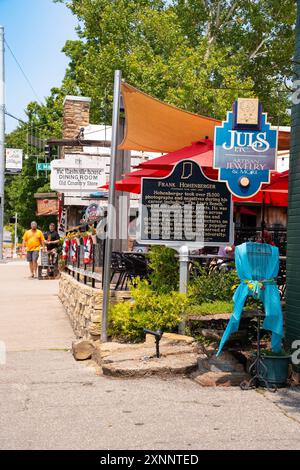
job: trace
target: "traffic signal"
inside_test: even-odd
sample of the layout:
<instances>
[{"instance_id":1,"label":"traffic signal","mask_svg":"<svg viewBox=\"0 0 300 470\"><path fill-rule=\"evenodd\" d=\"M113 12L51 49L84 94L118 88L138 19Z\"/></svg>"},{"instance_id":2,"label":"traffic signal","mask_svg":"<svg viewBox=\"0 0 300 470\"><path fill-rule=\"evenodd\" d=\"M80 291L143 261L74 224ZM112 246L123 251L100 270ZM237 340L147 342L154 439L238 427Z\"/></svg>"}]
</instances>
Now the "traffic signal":
<instances>
[{"instance_id":1,"label":"traffic signal","mask_svg":"<svg viewBox=\"0 0 300 470\"><path fill-rule=\"evenodd\" d=\"M10 224L14 224L16 222L16 218L14 216L9 218L9 222Z\"/></svg>"},{"instance_id":2,"label":"traffic signal","mask_svg":"<svg viewBox=\"0 0 300 470\"><path fill-rule=\"evenodd\" d=\"M46 158L51 157L51 149L49 145L44 145L44 154Z\"/></svg>"}]
</instances>

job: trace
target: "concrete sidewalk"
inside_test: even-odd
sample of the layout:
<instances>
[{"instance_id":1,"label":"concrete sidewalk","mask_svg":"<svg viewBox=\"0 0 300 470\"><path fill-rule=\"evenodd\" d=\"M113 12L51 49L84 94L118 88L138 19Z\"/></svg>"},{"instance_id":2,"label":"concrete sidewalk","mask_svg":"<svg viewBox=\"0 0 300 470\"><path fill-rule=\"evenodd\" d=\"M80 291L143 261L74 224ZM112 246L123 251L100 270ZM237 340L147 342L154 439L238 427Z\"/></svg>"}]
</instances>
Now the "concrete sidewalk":
<instances>
[{"instance_id":1,"label":"concrete sidewalk","mask_svg":"<svg viewBox=\"0 0 300 470\"><path fill-rule=\"evenodd\" d=\"M41 281L37 279L29 279L29 270L26 262L22 261L15 261L2 264L0 264L0 297L1 301L0 328L0 340L5 342L8 351L15 351L38 350L56 348L61 349L70 348L73 337L73 333L71 327L57 298L58 286L58 280Z\"/></svg>"},{"instance_id":2,"label":"concrete sidewalk","mask_svg":"<svg viewBox=\"0 0 300 470\"><path fill-rule=\"evenodd\" d=\"M243 392L237 388L203 388L188 379L161 380L153 378L136 380L120 380L103 377L92 363L77 363L66 349L70 347L73 336L68 321L58 299L56 281L29 280L25 264L11 263L0 266L0 289L1 301L0 324L0 340L5 341L8 349L6 365L0 365L0 449L201 449L300 449L300 426L299 389L279 392L275 395L253 391Z\"/></svg>"}]
</instances>

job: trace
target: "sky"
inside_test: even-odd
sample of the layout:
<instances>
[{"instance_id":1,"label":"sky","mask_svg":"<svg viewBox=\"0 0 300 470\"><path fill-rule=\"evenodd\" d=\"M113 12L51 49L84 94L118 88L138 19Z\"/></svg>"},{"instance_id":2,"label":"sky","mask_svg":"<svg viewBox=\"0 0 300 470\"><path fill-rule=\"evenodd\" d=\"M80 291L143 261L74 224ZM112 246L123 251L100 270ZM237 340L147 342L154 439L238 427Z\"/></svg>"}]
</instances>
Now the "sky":
<instances>
[{"instance_id":1,"label":"sky","mask_svg":"<svg viewBox=\"0 0 300 470\"><path fill-rule=\"evenodd\" d=\"M18 118L25 118L24 110L29 102L37 100L36 96L43 102L44 97L48 96L52 87L60 85L69 61L61 51L67 39L76 39L76 30L77 20L65 5L48 0L0 0L0 25L4 26L6 40L28 78L34 90L34 92L26 81L7 47L5 51L6 97L6 110ZM19 123L6 115L6 132L11 132Z\"/></svg>"}]
</instances>

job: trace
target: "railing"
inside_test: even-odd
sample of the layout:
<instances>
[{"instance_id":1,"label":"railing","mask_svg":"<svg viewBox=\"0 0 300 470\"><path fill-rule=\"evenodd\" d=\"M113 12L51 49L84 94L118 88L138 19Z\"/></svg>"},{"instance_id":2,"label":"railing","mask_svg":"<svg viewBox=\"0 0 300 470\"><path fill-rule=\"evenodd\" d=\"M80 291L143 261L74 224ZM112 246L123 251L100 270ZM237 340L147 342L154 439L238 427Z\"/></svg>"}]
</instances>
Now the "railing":
<instances>
[{"instance_id":1,"label":"railing","mask_svg":"<svg viewBox=\"0 0 300 470\"><path fill-rule=\"evenodd\" d=\"M91 283L91 287L102 287L102 277L105 248L105 242L99 242L93 245L93 254L91 263L84 263L84 246L81 240L79 247L78 245L76 262L73 261L71 255L71 246L69 250L68 259L66 260L65 271L79 281L85 284ZM129 252L122 253L118 252L112 252L111 267L111 277L110 281L113 285L115 290L119 289L124 290L128 288L128 283L136 277L143 278L148 277L148 258L141 253Z\"/></svg>"},{"instance_id":2,"label":"railing","mask_svg":"<svg viewBox=\"0 0 300 470\"><path fill-rule=\"evenodd\" d=\"M93 246L93 251L92 262L88 264L84 263L84 251L83 240L81 239L78 251L77 262L72 262L70 250L69 256L66 262L65 270L77 280L86 284L90 283L92 287L102 287L102 276L105 248L105 241L98 241ZM128 282L138 276L142 278L148 277L149 271L147 260L147 256L141 253L123 253L113 252L112 256L111 271L111 284L114 279L114 288L123 290L127 288ZM222 263L219 256L214 253L209 255L190 255L190 271L191 275L197 275L198 265L200 264L206 271L208 275L215 271L224 272L234 267L234 261L224 260ZM280 269L277 281L282 299L285 299L286 281L286 260L285 256L286 248L286 230L280 229L268 228L268 232L272 235L272 239L276 246L280 247ZM238 228L236 231L236 245L246 241L257 240L261 235L261 231L256 228Z\"/></svg>"},{"instance_id":3,"label":"railing","mask_svg":"<svg viewBox=\"0 0 300 470\"><path fill-rule=\"evenodd\" d=\"M66 261L65 271L67 272L79 281L83 282L84 284L88 284L90 282L92 287L96 287L96 283L102 283L102 274L104 258L105 242L103 241L97 241L97 243L93 244L92 255L92 260L89 264L84 262L84 248L83 241L84 240L80 239L80 244L77 250L77 259L75 263L71 257L71 250L69 250L68 257Z\"/></svg>"},{"instance_id":4,"label":"railing","mask_svg":"<svg viewBox=\"0 0 300 470\"><path fill-rule=\"evenodd\" d=\"M214 273L223 273L231 270L235 268L235 264L234 260L225 259L217 255L190 255L190 276L195 276L199 275L199 266L206 271L207 276ZM280 256L279 261L279 271L276 280L279 289L280 295L281 300L285 300L286 290L286 256Z\"/></svg>"},{"instance_id":5,"label":"railing","mask_svg":"<svg viewBox=\"0 0 300 470\"><path fill-rule=\"evenodd\" d=\"M241 227L235 226L235 245L238 245L247 241L255 241L260 239L262 231L261 227ZM268 226L267 230L271 236L271 238L275 245L279 248L279 252L281 256L286 256L287 238L287 232L286 228L273 226Z\"/></svg>"}]
</instances>

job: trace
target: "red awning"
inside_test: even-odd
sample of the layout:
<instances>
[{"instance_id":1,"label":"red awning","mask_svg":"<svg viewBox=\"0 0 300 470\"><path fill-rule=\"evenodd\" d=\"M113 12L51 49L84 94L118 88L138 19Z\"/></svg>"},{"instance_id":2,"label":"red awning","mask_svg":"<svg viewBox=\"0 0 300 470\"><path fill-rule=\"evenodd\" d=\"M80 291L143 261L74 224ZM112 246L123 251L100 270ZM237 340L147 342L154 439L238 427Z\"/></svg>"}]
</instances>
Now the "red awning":
<instances>
[{"instance_id":1,"label":"red awning","mask_svg":"<svg viewBox=\"0 0 300 470\"><path fill-rule=\"evenodd\" d=\"M120 191L129 192L139 194L141 191L141 177L152 177L161 178L165 177L170 173L177 162L183 159L190 159L196 161L202 169L204 173L208 178L218 180L218 170L212 169L213 159L213 144L211 140L206 139L198 142L195 142L190 146L184 148L142 163L139 165L137 170L126 174L126 178L116 182L116 189ZM288 207L288 171L283 173L271 172L271 183L262 185L262 189L255 195L248 199L240 198L233 196L233 202L256 203L277 206ZM109 185L103 185L101 189L107 189Z\"/></svg>"},{"instance_id":2,"label":"red awning","mask_svg":"<svg viewBox=\"0 0 300 470\"><path fill-rule=\"evenodd\" d=\"M151 160L148 160L139 164L138 168L153 169L161 168L170 169L177 162L183 159L191 159L200 164L198 165L212 167L213 163L213 142L209 139L206 139L191 143L191 145Z\"/></svg>"},{"instance_id":3,"label":"red awning","mask_svg":"<svg viewBox=\"0 0 300 470\"><path fill-rule=\"evenodd\" d=\"M251 215L255 216L257 215L256 211L253 210L248 207L242 206L240 206L239 209L240 214L247 215Z\"/></svg>"}]
</instances>

